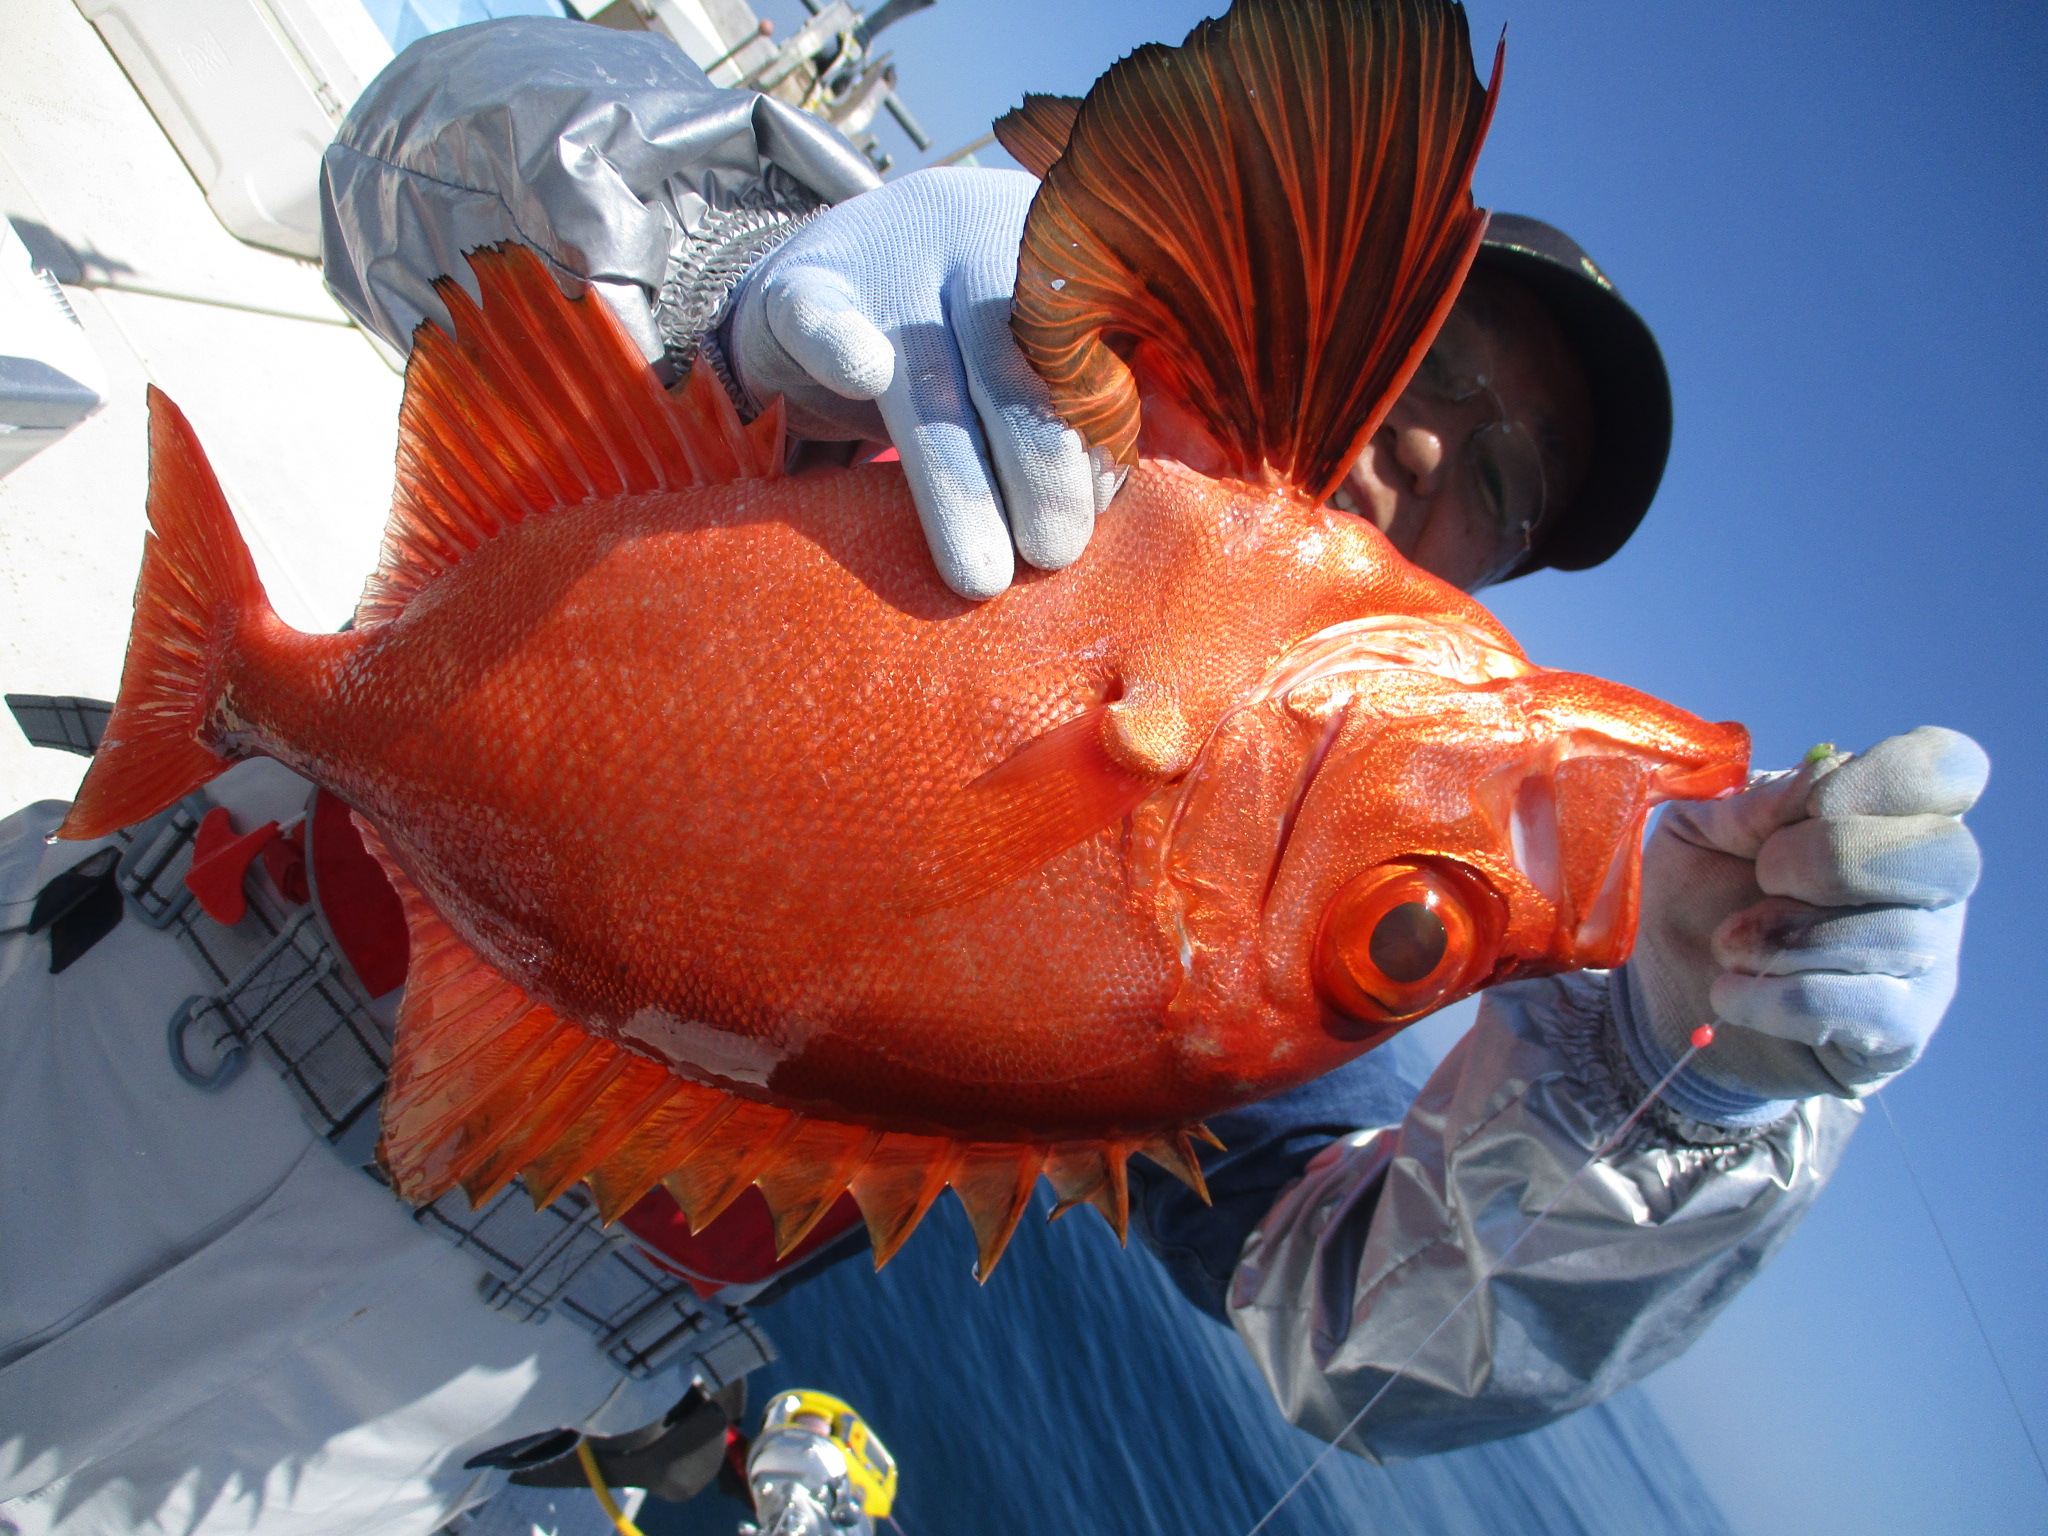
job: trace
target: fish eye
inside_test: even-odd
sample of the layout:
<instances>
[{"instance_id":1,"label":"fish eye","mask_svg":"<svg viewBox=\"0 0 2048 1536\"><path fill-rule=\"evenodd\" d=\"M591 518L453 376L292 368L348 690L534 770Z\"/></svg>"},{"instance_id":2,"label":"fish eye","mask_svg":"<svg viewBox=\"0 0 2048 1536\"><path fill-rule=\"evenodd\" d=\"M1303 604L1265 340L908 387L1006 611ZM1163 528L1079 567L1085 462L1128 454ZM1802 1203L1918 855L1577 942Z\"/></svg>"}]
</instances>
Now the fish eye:
<instances>
[{"instance_id":1,"label":"fish eye","mask_svg":"<svg viewBox=\"0 0 2048 1536\"><path fill-rule=\"evenodd\" d=\"M1449 942L1448 928L1428 903L1408 900L1389 908L1374 925L1368 947L1369 958L1380 973L1398 984L1411 984L1433 973L1441 963Z\"/></svg>"},{"instance_id":2,"label":"fish eye","mask_svg":"<svg viewBox=\"0 0 2048 1536\"><path fill-rule=\"evenodd\" d=\"M1447 861L1418 857L1388 862L1355 877L1338 890L1326 909L1315 951L1315 981L1325 1000L1342 1014L1367 1025L1406 1024L1465 993L1491 970L1502 922L1498 899L1477 875Z\"/></svg>"}]
</instances>

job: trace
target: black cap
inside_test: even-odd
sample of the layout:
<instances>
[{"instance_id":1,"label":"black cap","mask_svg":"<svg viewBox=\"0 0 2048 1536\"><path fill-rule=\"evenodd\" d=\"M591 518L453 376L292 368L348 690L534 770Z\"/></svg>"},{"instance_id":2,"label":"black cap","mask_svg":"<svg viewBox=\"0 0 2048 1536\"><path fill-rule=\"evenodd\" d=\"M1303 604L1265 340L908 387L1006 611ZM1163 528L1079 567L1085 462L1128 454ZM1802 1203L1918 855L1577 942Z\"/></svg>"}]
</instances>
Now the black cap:
<instances>
[{"instance_id":1,"label":"black cap","mask_svg":"<svg viewBox=\"0 0 2048 1536\"><path fill-rule=\"evenodd\" d=\"M1645 516L1661 480L1672 437L1672 403L1668 374L1653 333L1581 247L1555 227L1527 216L1493 213L1474 266L1510 277L1524 284L1554 317L1584 368L1591 399L1595 441L1580 494L1556 518L1512 576L1550 567L1571 571L1597 566L1619 550Z\"/></svg>"}]
</instances>

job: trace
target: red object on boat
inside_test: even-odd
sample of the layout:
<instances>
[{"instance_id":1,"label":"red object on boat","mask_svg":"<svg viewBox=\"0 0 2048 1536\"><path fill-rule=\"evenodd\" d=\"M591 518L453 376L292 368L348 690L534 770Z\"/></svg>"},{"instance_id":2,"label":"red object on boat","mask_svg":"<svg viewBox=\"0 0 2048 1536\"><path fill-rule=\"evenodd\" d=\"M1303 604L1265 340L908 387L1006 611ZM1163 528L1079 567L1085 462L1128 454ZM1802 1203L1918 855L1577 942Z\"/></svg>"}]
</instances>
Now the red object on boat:
<instances>
[{"instance_id":1,"label":"red object on boat","mask_svg":"<svg viewBox=\"0 0 2048 1536\"><path fill-rule=\"evenodd\" d=\"M307 821L307 849L312 878L329 931L368 995L375 1000L404 984L409 955L409 943L402 906L396 891L366 847L347 804L323 788L316 794Z\"/></svg>"},{"instance_id":2,"label":"red object on boat","mask_svg":"<svg viewBox=\"0 0 2048 1536\"><path fill-rule=\"evenodd\" d=\"M250 865L278 835L280 825L273 820L250 832L236 835L228 809L215 805L202 820L193 840L192 862L183 880L207 915L223 925L232 926L244 917L247 905L244 881Z\"/></svg>"},{"instance_id":3,"label":"red object on boat","mask_svg":"<svg viewBox=\"0 0 2048 1536\"><path fill-rule=\"evenodd\" d=\"M729 1285L760 1283L800 1264L862 1221L859 1207L850 1194L843 1194L805 1238L785 1256L777 1257L773 1214L758 1188L749 1188L701 1232L691 1233L685 1213L667 1191L658 1187L625 1213L620 1223L658 1259L688 1280L699 1295L707 1298Z\"/></svg>"}]
</instances>

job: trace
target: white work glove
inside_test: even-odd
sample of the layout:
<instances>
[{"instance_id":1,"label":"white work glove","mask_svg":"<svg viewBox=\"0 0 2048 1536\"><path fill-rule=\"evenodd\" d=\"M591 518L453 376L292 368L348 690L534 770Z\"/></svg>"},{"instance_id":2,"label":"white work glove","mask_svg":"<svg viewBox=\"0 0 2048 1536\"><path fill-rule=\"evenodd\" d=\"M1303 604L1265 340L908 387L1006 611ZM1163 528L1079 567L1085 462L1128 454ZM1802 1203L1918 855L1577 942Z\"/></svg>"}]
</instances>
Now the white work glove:
<instances>
[{"instance_id":1,"label":"white work glove","mask_svg":"<svg viewBox=\"0 0 2048 1536\"><path fill-rule=\"evenodd\" d=\"M885 438L897 448L928 542L945 584L967 598L990 598L1007 588L1015 571L1012 549L1033 567L1055 571L1077 558L1121 480L1112 463L1052 413L1049 392L1015 345L1008 321L1024 219L1039 182L1021 172L944 168L916 173L824 211L747 274L725 333L729 360L742 385L761 402L782 395L794 436L832 441Z\"/></svg>"},{"instance_id":2,"label":"white work glove","mask_svg":"<svg viewBox=\"0 0 2048 1536\"><path fill-rule=\"evenodd\" d=\"M1671 1087L1672 1106L1701 1120L1736 1126L1779 1116L1789 1100L1816 1094L1862 1097L1918 1060L1954 992L1966 902L1981 869L1977 843L1959 818L1980 795L1988 774L1987 756L1968 736L1936 726L1884 740L1858 757L1836 754L1760 781L1730 800L1668 806L1644 853L1640 933L1634 954L1617 978L1617 1025L1638 1071L1652 1081L1681 1056L1695 1027L1716 1020L1716 1038Z\"/></svg>"}]
</instances>

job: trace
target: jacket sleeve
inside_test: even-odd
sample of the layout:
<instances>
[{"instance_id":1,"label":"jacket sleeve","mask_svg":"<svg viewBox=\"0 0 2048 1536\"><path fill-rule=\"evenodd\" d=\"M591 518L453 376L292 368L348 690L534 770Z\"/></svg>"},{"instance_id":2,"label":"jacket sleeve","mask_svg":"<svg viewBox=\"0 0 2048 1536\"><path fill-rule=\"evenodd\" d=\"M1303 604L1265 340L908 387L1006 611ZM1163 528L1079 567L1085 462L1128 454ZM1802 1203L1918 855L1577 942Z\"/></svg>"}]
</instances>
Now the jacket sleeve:
<instances>
[{"instance_id":1,"label":"jacket sleeve","mask_svg":"<svg viewBox=\"0 0 2048 1536\"><path fill-rule=\"evenodd\" d=\"M771 97L714 87L680 49L662 37L549 18L515 18L436 33L407 47L362 93L324 157L322 175L323 265L329 286L347 312L402 355L422 318L448 321L431 283L446 274L471 284L462 254L500 241L521 240L569 274L608 284L632 284L660 305L662 333L701 330L734 278L808 214L881 184L865 158L826 124Z\"/></svg>"},{"instance_id":2,"label":"jacket sleeve","mask_svg":"<svg viewBox=\"0 0 2048 1536\"><path fill-rule=\"evenodd\" d=\"M1861 1112L1850 1100L1806 1099L1775 1123L1743 1132L1708 1126L1654 1106L1613 1152L1585 1166L1646 1094L1614 1041L1605 974L1590 973L1495 988L1474 1025L1398 1123L1344 1133L1307 1157L1301 1178L1279 1192L1244 1243L1225 1297L1226 1311L1291 1422L1331 1440L1391 1377L1399 1378L1344 1445L1374 1460L1397 1460L1529 1431L1606 1397L1683 1352L1784 1241L1835 1167ZM1304 1155L1274 1126L1258 1134L1281 1164ZM1555 1198L1555 1211L1501 1264L1501 1256Z\"/></svg>"}]
</instances>

